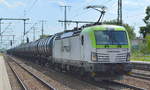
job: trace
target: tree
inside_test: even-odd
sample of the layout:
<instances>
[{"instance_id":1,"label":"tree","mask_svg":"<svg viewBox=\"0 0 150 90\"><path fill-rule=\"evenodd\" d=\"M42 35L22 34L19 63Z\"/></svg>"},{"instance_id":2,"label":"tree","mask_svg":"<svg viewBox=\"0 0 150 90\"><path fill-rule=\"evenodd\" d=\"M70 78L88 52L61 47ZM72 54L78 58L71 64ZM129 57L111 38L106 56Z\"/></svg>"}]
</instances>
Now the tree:
<instances>
[{"instance_id":1,"label":"tree","mask_svg":"<svg viewBox=\"0 0 150 90\"><path fill-rule=\"evenodd\" d=\"M147 48L150 54L150 35L149 33L146 37L146 42Z\"/></svg>"},{"instance_id":2,"label":"tree","mask_svg":"<svg viewBox=\"0 0 150 90\"><path fill-rule=\"evenodd\" d=\"M140 52L144 54L145 55L146 54L150 54L150 34L147 34L145 38L145 42L144 42L140 44Z\"/></svg>"},{"instance_id":3,"label":"tree","mask_svg":"<svg viewBox=\"0 0 150 90\"><path fill-rule=\"evenodd\" d=\"M130 24L123 24L123 25L126 29L129 35L129 37L131 40L135 39L136 35L134 31L134 27L130 26L128 25Z\"/></svg>"},{"instance_id":4,"label":"tree","mask_svg":"<svg viewBox=\"0 0 150 90\"><path fill-rule=\"evenodd\" d=\"M140 32L143 36L143 38L146 38L146 36L149 32L150 34L150 24L145 26L140 27Z\"/></svg>"},{"instance_id":5,"label":"tree","mask_svg":"<svg viewBox=\"0 0 150 90\"><path fill-rule=\"evenodd\" d=\"M40 38L46 38L52 35L40 35Z\"/></svg>"},{"instance_id":6,"label":"tree","mask_svg":"<svg viewBox=\"0 0 150 90\"><path fill-rule=\"evenodd\" d=\"M145 18L143 20L146 25L147 26L144 26L140 27L140 32L143 36L144 39L149 32L150 34L150 7L149 5L146 9L146 13L145 11L146 15Z\"/></svg>"},{"instance_id":7,"label":"tree","mask_svg":"<svg viewBox=\"0 0 150 90\"><path fill-rule=\"evenodd\" d=\"M144 39L146 36L147 30L146 26L142 26L141 28L140 26L140 32L143 36Z\"/></svg>"},{"instance_id":8,"label":"tree","mask_svg":"<svg viewBox=\"0 0 150 90\"><path fill-rule=\"evenodd\" d=\"M132 41L136 36L136 34L134 32L134 27L133 27L128 24L123 23L122 26L124 26L126 29L129 35L129 37ZM109 21L104 21L103 23L105 24L118 25L118 24L117 20L111 20Z\"/></svg>"},{"instance_id":9,"label":"tree","mask_svg":"<svg viewBox=\"0 0 150 90\"><path fill-rule=\"evenodd\" d=\"M149 25L150 23L150 7L149 5L146 9L146 15L144 19L142 20L146 23L145 24Z\"/></svg>"}]
</instances>

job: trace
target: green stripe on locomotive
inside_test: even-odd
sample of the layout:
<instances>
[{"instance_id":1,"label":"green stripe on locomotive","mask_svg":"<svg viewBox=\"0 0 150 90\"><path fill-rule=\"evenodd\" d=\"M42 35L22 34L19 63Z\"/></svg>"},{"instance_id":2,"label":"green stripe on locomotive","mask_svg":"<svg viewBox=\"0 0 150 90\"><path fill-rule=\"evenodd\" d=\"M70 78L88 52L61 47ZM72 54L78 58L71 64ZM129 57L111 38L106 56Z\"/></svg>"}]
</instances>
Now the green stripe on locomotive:
<instances>
[{"instance_id":1,"label":"green stripe on locomotive","mask_svg":"<svg viewBox=\"0 0 150 90\"><path fill-rule=\"evenodd\" d=\"M130 40L128 34L128 33L125 29L125 28L121 26L111 25L98 25L89 27L83 29L81 33L85 33L89 34L91 41L93 49L94 48L105 48L105 45L97 45L96 42L95 38L94 31L105 31L111 29L115 30L116 31L125 31L127 36L128 42L128 44L126 45L121 45L121 48L130 48L131 44L130 45ZM109 45L109 48L118 48L118 45Z\"/></svg>"}]
</instances>

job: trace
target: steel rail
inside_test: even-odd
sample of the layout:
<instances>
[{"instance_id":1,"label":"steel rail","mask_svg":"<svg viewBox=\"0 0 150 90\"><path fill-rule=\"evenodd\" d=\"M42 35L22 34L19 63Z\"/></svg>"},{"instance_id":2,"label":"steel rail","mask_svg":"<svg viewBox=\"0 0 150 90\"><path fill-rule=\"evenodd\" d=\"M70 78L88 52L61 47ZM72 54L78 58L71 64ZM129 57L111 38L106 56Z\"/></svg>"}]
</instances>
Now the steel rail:
<instances>
[{"instance_id":1,"label":"steel rail","mask_svg":"<svg viewBox=\"0 0 150 90\"><path fill-rule=\"evenodd\" d=\"M20 83L22 86L24 90L28 90L26 86L23 82L19 77L15 70L14 70L10 64L10 62L7 62L10 68L13 72L17 78L17 79Z\"/></svg>"},{"instance_id":2,"label":"steel rail","mask_svg":"<svg viewBox=\"0 0 150 90\"><path fill-rule=\"evenodd\" d=\"M47 82L35 75L24 67L14 60L14 58L10 57L11 59L12 60L23 69L33 76L34 77L45 85L51 89L49 90L57 90L53 87L51 86L53 85L51 85Z\"/></svg>"},{"instance_id":3,"label":"steel rail","mask_svg":"<svg viewBox=\"0 0 150 90\"><path fill-rule=\"evenodd\" d=\"M129 75L128 76L137 78L142 79L149 81L150 81L150 79L149 75L147 75L136 73L131 73L133 74Z\"/></svg>"},{"instance_id":4,"label":"steel rail","mask_svg":"<svg viewBox=\"0 0 150 90\"><path fill-rule=\"evenodd\" d=\"M137 87L135 86L122 83L114 81L104 81L108 83L108 82L114 84L122 86L126 88L128 88L136 90L146 90L143 88Z\"/></svg>"},{"instance_id":5,"label":"steel rail","mask_svg":"<svg viewBox=\"0 0 150 90\"><path fill-rule=\"evenodd\" d=\"M141 73L131 72L131 74L134 74L146 77L150 77L150 75Z\"/></svg>"}]
</instances>

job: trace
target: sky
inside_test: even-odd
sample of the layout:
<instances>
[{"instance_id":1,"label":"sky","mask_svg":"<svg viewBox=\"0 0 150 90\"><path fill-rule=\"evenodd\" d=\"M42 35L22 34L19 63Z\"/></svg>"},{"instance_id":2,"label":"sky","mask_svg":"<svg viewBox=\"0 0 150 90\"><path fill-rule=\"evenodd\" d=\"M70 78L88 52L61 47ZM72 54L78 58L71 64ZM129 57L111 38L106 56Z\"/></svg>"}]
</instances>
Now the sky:
<instances>
[{"instance_id":1,"label":"sky","mask_svg":"<svg viewBox=\"0 0 150 90\"><path fill-rule=\"evenodd\" d=\"M33 33L35 29L35 39L38 39L41 34L41 20L45 20L44 27L44 34L55 34L55 33L63 31L63 24L57 21L59 20L63 20L64 18L64 8L60 7L65 5L70 6L67 10L67 20L75 20L92 21L96 22L98 18L100 14L100 13L91 9L85 9L86 6L91 5L103 5L107 7L106 12L106 13L103 20L112 20L117 18L117 1L119 0L0 0L0 17L3 18L30 18L26 25L26 31L30 31L29 32L26 36L30 37L30 41L32 41L34 36ZM150 0L123 0L123 20L126 24L127 23L135 28L134 32L135 32L137 36L140 36L139 31L139 27L145 25L142 19L145 17L145 10L148 5L150 5ZM2 21L2 31L4 31L3 35L16 35L15 38L16 41L14 45L16 45L20 43L22 39L23 33L23 21ZM3 39L6 42L2 43L5 45L2 47L7 47L7 43L9 45L10 40L12 40L12 37L4 36ZM73 28L76 24L68 24L68 29L69 29Z\"/></svg>"}]
</instances>

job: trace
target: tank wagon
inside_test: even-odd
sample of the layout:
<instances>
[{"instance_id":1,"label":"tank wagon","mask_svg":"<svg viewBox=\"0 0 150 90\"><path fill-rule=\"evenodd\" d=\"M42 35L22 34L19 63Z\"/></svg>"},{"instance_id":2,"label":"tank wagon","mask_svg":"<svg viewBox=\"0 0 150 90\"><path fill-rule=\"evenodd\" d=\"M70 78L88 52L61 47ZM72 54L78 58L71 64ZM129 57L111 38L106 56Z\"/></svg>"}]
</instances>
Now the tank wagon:
<instances>
[{"instance_id":1,"label":"tank wagon","mask_svg":"<svg viewBox=\"0 0 150 90\"><path fill-rule=\"evenodd\" d=\"M67 31L59 33L56 34L49 37L32 42L20 45L14 48L7 50L8 54L10 54L21 57L26 58L35 62L39 63L43 65L47 64L53 67L55 67L68 71L78 72L85 75L89 75L93 77L98 77L110 79L115 79L125 74L128 74L131 70L131 66L129 58L130 58L130 43L128 35L124 27L120 26L112 25L94 25L90 26L84 27L80 29Z\"/></svg>"}]
</instances>

